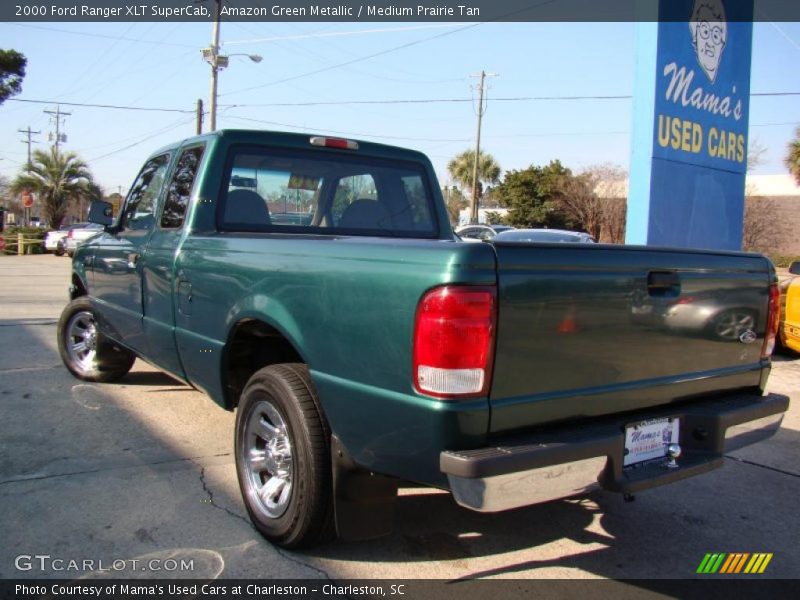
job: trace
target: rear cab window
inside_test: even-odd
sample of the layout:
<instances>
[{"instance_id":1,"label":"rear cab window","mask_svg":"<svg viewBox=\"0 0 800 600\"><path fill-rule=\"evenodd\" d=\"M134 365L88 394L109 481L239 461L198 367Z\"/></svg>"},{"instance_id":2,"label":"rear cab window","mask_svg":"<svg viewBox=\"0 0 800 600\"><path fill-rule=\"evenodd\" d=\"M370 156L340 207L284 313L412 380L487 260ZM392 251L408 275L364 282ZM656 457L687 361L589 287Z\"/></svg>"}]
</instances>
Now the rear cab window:
<instances>
[{"instance_id":1,"label":"rear cab window","mask_svg":"<svg viewBox=\"0 0 800 600\"><path fill-rule=\"evenodd\" d=\"M228 158L217 222L222 230L238 231L330 234L425 238L436 238L438 230L430 184L424 166L416 163L329 152L294 150L247 146L233 146Z\"/></svg>"}]
</instances>

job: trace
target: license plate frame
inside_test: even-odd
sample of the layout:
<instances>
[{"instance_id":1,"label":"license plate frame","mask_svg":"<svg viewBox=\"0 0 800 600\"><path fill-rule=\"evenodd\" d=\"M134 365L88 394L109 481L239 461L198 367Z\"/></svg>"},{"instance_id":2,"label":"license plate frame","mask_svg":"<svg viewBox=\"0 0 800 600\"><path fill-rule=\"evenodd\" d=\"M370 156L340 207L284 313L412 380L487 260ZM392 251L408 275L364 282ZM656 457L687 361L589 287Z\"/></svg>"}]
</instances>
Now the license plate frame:
<instances>
[{"instance_id":1,"label":"license plate frame","mask_svg":"<svg viewBox=\"0 0 800 600\"><path fill-rule=\"evenodd\" d=\"M680 419L676 417L661 417L633 422L625 426L625 441L623 455L623 467L627 468L651 461L665 458L667 454L667 448L669 444L678 444L680 432Z\"/></svg>"}]
</instances>

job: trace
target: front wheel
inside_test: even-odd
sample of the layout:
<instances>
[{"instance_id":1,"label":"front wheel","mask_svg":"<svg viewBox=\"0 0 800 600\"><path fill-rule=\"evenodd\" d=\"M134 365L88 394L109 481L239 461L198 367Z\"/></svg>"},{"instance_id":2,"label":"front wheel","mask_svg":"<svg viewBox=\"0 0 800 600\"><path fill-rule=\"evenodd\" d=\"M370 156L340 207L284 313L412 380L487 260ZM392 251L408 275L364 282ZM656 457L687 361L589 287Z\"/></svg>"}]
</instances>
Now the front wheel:
<instances>
[{"instance_id":1,"label":"front wheel","mask_svg":"<svg viewBox=\"0 0 800 600\"><path fill-rule=\"evenodd\" d=\"M237 473L245 506L256 528L270 541L287 548L309 547L333 537L333 503L329 428L321 409L307 367L302 364L277 364L260 369L250 378L241 396L236 418L235 451Z\"/></svg>"},{"instance_id":2,"label":"front wheel","mask_svg":"<svg viewBox=\"0 0 800 600\"><path fill-rule=\"evenodd\" d=\"M98 332L93 308L88 298L83 296L70 302L63 311L58 324L58 345L61 358L68 370L76 377L85 381L102 382L115 381L129 372L136 358L131 352L113 344Z\"/></svg>"}]
</instances>

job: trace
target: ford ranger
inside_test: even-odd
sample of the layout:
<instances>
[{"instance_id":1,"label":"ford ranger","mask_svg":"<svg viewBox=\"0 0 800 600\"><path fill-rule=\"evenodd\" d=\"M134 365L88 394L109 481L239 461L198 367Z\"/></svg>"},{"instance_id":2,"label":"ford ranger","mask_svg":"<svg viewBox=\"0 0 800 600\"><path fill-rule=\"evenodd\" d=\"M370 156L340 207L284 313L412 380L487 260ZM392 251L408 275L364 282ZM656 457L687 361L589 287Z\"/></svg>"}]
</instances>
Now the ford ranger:
<instances>
[{"instance_id":1,"label":"ford ranger","mask_svg":"<svg viewBox=\"0 0 800 600\"><path fill-rule=\"evenodd\" d=\"M145 162L115 219L107 202L93 202L89 218L106 229L75 251L69 302L59 321L59 349L66 367L79 379L104 382L124 377L137 356L202 391L227 410L237 410L233 451L244 503L255 526L266 538L286 547L308 546L334 536L362 539L390 532L399 480L448 489L458 504L477 511L500 511L585 493L597 487L627 495L720 468L727 452L771 436L779 426L789 398L764 392L780 313L774 266L759 254L589 244L508 242L463 243L452 231L431 162L418 152L366 142L300 134L226 130L185 140L158 150Z\"/></svg>"}]
</instances>

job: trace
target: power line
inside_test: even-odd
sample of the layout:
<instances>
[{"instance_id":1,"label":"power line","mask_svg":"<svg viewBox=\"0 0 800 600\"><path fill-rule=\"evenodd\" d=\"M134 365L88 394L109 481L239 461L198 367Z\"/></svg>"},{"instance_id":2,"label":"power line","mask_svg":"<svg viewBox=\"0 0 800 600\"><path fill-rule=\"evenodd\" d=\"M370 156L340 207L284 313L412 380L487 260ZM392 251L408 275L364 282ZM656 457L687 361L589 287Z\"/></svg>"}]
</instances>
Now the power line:
<instances>
[{"instance_id":1,"label":"power line","mask_svg":"<svg viewBox=\"0 0 800 600\"><path fill-rule=\"evenodd\" d=\"M52 104L56 103L66 106L83 107L113 109L160 112L187 113L195 113L194 109L159 108L157 107L141 107L118 105L99 104L72 102L65 102L53 100L23 99L15 98L8 98L7 101L41 104Z\"/></svg>"},{"instance_id":2,"label":"power line","mask_svg":"<svg viewBox=\"0 0 800 600\"><path fill-rule=\"evenodd\" d=\"M134 147L157 136L172 130L182 125L196 121L193 115L189 120L181 120L138 141L89 160L88 162L95 162Z\"/></svg>"},{"instance_id":3,"label":"power line","mask_svg":"<svg viewBox=\"0 0 800 600\"><path fill-rule=\"evenodd\" d=\"M413 46L429 41L458 33L481 25L484 23L475 23L450 31L445 32L403 44L381 51L352 59L347 61L278 80L229 92L220 96L226 96L271 86L318 74L357 63Z\"/></svg>"},{"instance_id":4,"label":"power line","mask_svg":"<svg viewBox=\"0 0 800 600\"><path fill-rule=\"evenodd\" d=\"M192 45L169 42L165 42L161 40L147 40L110 35L81 32L64 29L27 24L17 23L9 23L16 26L42 30L89 37L128 41L149 44L178 47L192 48L196 47Z\"/></svg>"},{"instance_id":5,"label":"power line","mask_svg":"<svg viewBox=\"0 0 800 600\"><path fill-rule=\"evenodd\" d=\"M282 102L251 104L230 104L220 105L221 108L251 108L356 105L462 103L471 103L475 100L471 98L435 98L431 99L393 99L293 102ZM158 107L147 107L71 102L51 100L8 98L6 102L16 102L42 104L60 104L66 106L111 109L157 112L167 112L189 114L194 114L195 109L185 109ZM574 95L572 96L539 96L495 97L492 101L506 102L603 100L631 100L633 95ZM758 92L750 94L753 97L800 96L800 92Z\"/></svg>"}]
</instances>

